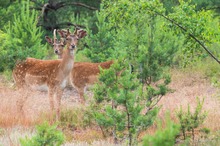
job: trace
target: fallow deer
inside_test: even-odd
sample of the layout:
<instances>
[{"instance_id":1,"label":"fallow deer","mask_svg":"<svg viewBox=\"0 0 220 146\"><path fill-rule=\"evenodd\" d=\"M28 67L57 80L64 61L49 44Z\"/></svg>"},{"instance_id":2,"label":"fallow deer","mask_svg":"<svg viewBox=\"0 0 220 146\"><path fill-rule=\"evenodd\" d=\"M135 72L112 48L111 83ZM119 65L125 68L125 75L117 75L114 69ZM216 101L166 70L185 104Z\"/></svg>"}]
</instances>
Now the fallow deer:
<instances>
[{"instance_id":1,"label":"fallow deer","mask_svg":"<svg viewBox=\"0 0 220 146\"><path fill-rule=\"evenodd\" d=\"M103 69L108 69L113 63L112 59L111 61L103 62L99 63L81 62L75 62L72 70L70 76L70 81L73 86L74 87L76 88L79 94L81 102L83 103L85 102L84 95L85 90L87 86L95 84L97 81L98 83L98 77L100 73L100 67ZM66 37L66 33L67 35L68 31L58 30L58 32L64 40ZM60 54L63 54L62 53L62 48L59 52L59 54L55 52L59 58ZM54 51L55 50L55 46L53 46ZM49 40L48 43L50 43L51 44Z\"/></svg>"},{"instance_id":2,"label":"fallow deer","mask_svg":"<svg viewBox=\"0 0 220 146\"><path fill-rule=\"evenodd\" d=\"M74 64L74 52L78 42L79 38L76 30L74 34L68 33L66 40L66 48L63 52L62 57L62 59L54 60L46 60L30 59L26 59L25 61L18 63L15 67L13 71L13 77L18 87L18 88L28 90L27 88L31 87L32 88L37 88L37 89L42 87L47 89L48 91L48 95L50 102L50 107L51 111L50 113L51 117L52 117L54 110L54 95L57 104L56 115L56 119L57 121L60 117L60 110L61 98L62 94L67 82L69 75L73 68ZM18 107L20 111L23 111L23 107L24 103L27 98L27 96L22 97L18 102ZM86 35L86 31L81 31L82 34L79 34L84 37ZM54 43L57 42L55 39Z\"/></svg>"},{"instance_id":3,"label":"fallow deer","mask_svg":"<svg viewBox=\"0 0 220 146\"><path fill-rule=\"evenodd\" d=\"M45 37L46 41L51 45L53 46L54 52L58 57L58 59L61 59L62 58L62 54L64 47L65 43L63 39L61 37L60 41L58 40L56 36L56 33L55 30L53 36L55 37L52 39L48 36Z\"/></svg>"}]
</instances>

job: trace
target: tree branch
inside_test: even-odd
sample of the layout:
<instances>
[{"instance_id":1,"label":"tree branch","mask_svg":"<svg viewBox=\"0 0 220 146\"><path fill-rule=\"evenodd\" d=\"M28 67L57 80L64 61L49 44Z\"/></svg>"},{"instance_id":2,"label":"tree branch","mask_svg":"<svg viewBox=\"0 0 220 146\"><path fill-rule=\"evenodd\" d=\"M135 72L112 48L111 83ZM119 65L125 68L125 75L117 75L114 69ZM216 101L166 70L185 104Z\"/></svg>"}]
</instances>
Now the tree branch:
<instances>
[{"instance_id":1,"label":"tree branch","mask_svg":"<svg viewBox=\"0 0 220 146\"><path fill-rule=\"evenodd\" d=\"M188 32L186 28L185 28L179 24L174 20L156 11L151 9L147 9L162 17L169 21L178 27L185 32L188 33L189 36L193 39L207 52L214 60L220 64L220 61L214 56L215 55L210 52L212 51L209 51L209 50L200 40L195 37L197 36L195 36L191 33Z\"/></svg>"},{"instance_id":2,"label":"tree branch","mask_svg":"<svg viewBox=\"0 0 220 146\"><path fill-rule=\"evenodd\" d=\"M77 6L84 7L91 10L97 10L99 9L94 7L78 2L72 2L70 3L61 2L54 4L48 3L47 9L51 9L56 11L57 10L64 7L73 5ZM38 8L35 10L42 10L42 8L40 9L37 7L32 7L34 8Z\"/></svg>"}]
</instances>

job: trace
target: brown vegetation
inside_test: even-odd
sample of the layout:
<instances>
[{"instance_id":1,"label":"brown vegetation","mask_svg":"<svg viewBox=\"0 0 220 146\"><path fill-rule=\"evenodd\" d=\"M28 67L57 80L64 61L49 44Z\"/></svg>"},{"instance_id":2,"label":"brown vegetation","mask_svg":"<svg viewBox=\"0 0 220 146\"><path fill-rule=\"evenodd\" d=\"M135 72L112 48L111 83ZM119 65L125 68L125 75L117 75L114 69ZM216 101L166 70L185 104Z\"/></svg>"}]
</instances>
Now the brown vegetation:
<instances>
[{"instance_id":1,"label":"brown vegetation","mask_svg":"<svg viewBox=\"0 0 220 146\"><path fill-rule=\"evenodd\" d=\"M166 111L169 109L173 120L176 120L175 115L175 111L182 105L186 109L188 102L192 108L196 106L196 96L201 98L205 97L205 100L203 108L204 110L208 111L208 116L205 122L202 126L208 128L212 131L220 130L220 125L218 124L220 121L220 113L219 100L218 96L219 90L211 85L209 81L204 76L197 72L192 72L190 73L178 70L172 70L172 81L170 86L174 91L166 95L159 103L163 106L159 114L159 118L163 119ZM18 92L13 89L2 84L0 87L0 96L1 100L0 105L0 127L4 128L9 127L15 127L16 125L20 125L28 127L34 125L43 121L48 113L49 108L49 104L46 92L32 92L31 95L26 102L24 107L25 109L26 119L20 119L16 118L16 101L19 95ZM102 139L100 129L92 126L85 129L82 127L76 127L73 131L69 131L71 136L69 139L71 142L71 138L76 144L80 141L86 141L86 139L90 140L84 143L94 143L93 140ZM63 98L62 99L62 105L67 109L75 109L82 106L78 104L78 97L76 92L72 89L65 89ZM152 127L142 134L143 136L147 133L152 133L156 130L156 126L152 126ZM83 112L83 110L78 110L78 112ZM43 112L46 116L41 116ZM82 122L80 119L78 122ZM90 136L94 134L95 136Z\"/></svg>"}]
</instances>

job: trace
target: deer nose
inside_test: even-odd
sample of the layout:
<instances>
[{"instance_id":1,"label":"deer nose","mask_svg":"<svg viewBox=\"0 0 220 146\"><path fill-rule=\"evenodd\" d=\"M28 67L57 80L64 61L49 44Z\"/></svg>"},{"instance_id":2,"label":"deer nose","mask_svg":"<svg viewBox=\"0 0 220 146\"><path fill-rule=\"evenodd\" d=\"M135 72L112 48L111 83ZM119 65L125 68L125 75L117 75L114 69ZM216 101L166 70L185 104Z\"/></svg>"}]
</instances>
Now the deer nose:
<instances>
[{"instance_id":1,"label":"deer nose","mask_svg":"<svg viewBox=\"0 0 220 146\"><path fill-rule=\"evenodd\" d=\"M54 54L58 54L58 50L53 51L56 53Z\"/></svg>"},{"instance_id":2,"label":"deer nose","mask_svg":"<svg viewBox=\"0 0 220 146\"><path fill-rule=\"evenodd\" d=\"M75 45L71 45L72 49L75 49L77 47Z\"/></svg>"}]
</instances>

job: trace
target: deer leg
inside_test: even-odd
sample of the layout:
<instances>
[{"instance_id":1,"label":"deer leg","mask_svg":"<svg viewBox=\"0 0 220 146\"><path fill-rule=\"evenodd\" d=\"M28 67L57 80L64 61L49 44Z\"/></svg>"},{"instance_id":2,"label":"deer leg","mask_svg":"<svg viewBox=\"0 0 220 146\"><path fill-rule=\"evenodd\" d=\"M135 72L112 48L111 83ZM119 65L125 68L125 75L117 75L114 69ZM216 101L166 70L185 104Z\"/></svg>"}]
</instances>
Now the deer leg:
<instances>
[{"instance_id":1,"label":"deer leg","mask_svg":"<svg viewBox=\"0 0 220 146\"><path fill-rule=\"evenodd\" d=\"M61 102L61 98L63 93L63 89L57 89L56 96L57 107L56 112L56 121L59 121L60 119L60 110Z\"/></svg>"},{"instance_id":2,"label":"deer leg","mask_svg":"<svg viewBox=\"0 0 220 146\"><path fill-rule=\"evenodd\" d=\"M78 90L80 98L80 103L85 104L84 93L84 88L78 88Z\"/></svg>"},{"instance_id":3,"label":"deer leg","mask_svg":"<svg viewBox=\"0 0 220 146\"><path fill-rule=\"evenodd\" d=\"M24 112L23 108L24 104L28 97L28 90L25 90L24 88L20 88L22 89L18 89L20 90L18 91L20 95L16 103L17 107L17 112L18 110L19 115L24 117Z\"/></svg>"},{"instance_id":4,"label":"deer leg","mask_svg":"<svg viewBox=\"0 0 220 146\"><path fill-rule=\"evenodd\" d=\"M53 98L54 94L54 90L50 89L48 91L49 102L50 104L50 121L53 121L54 107L54 98L53 100L54 96Z\"/></svg>"}]
</instances>

